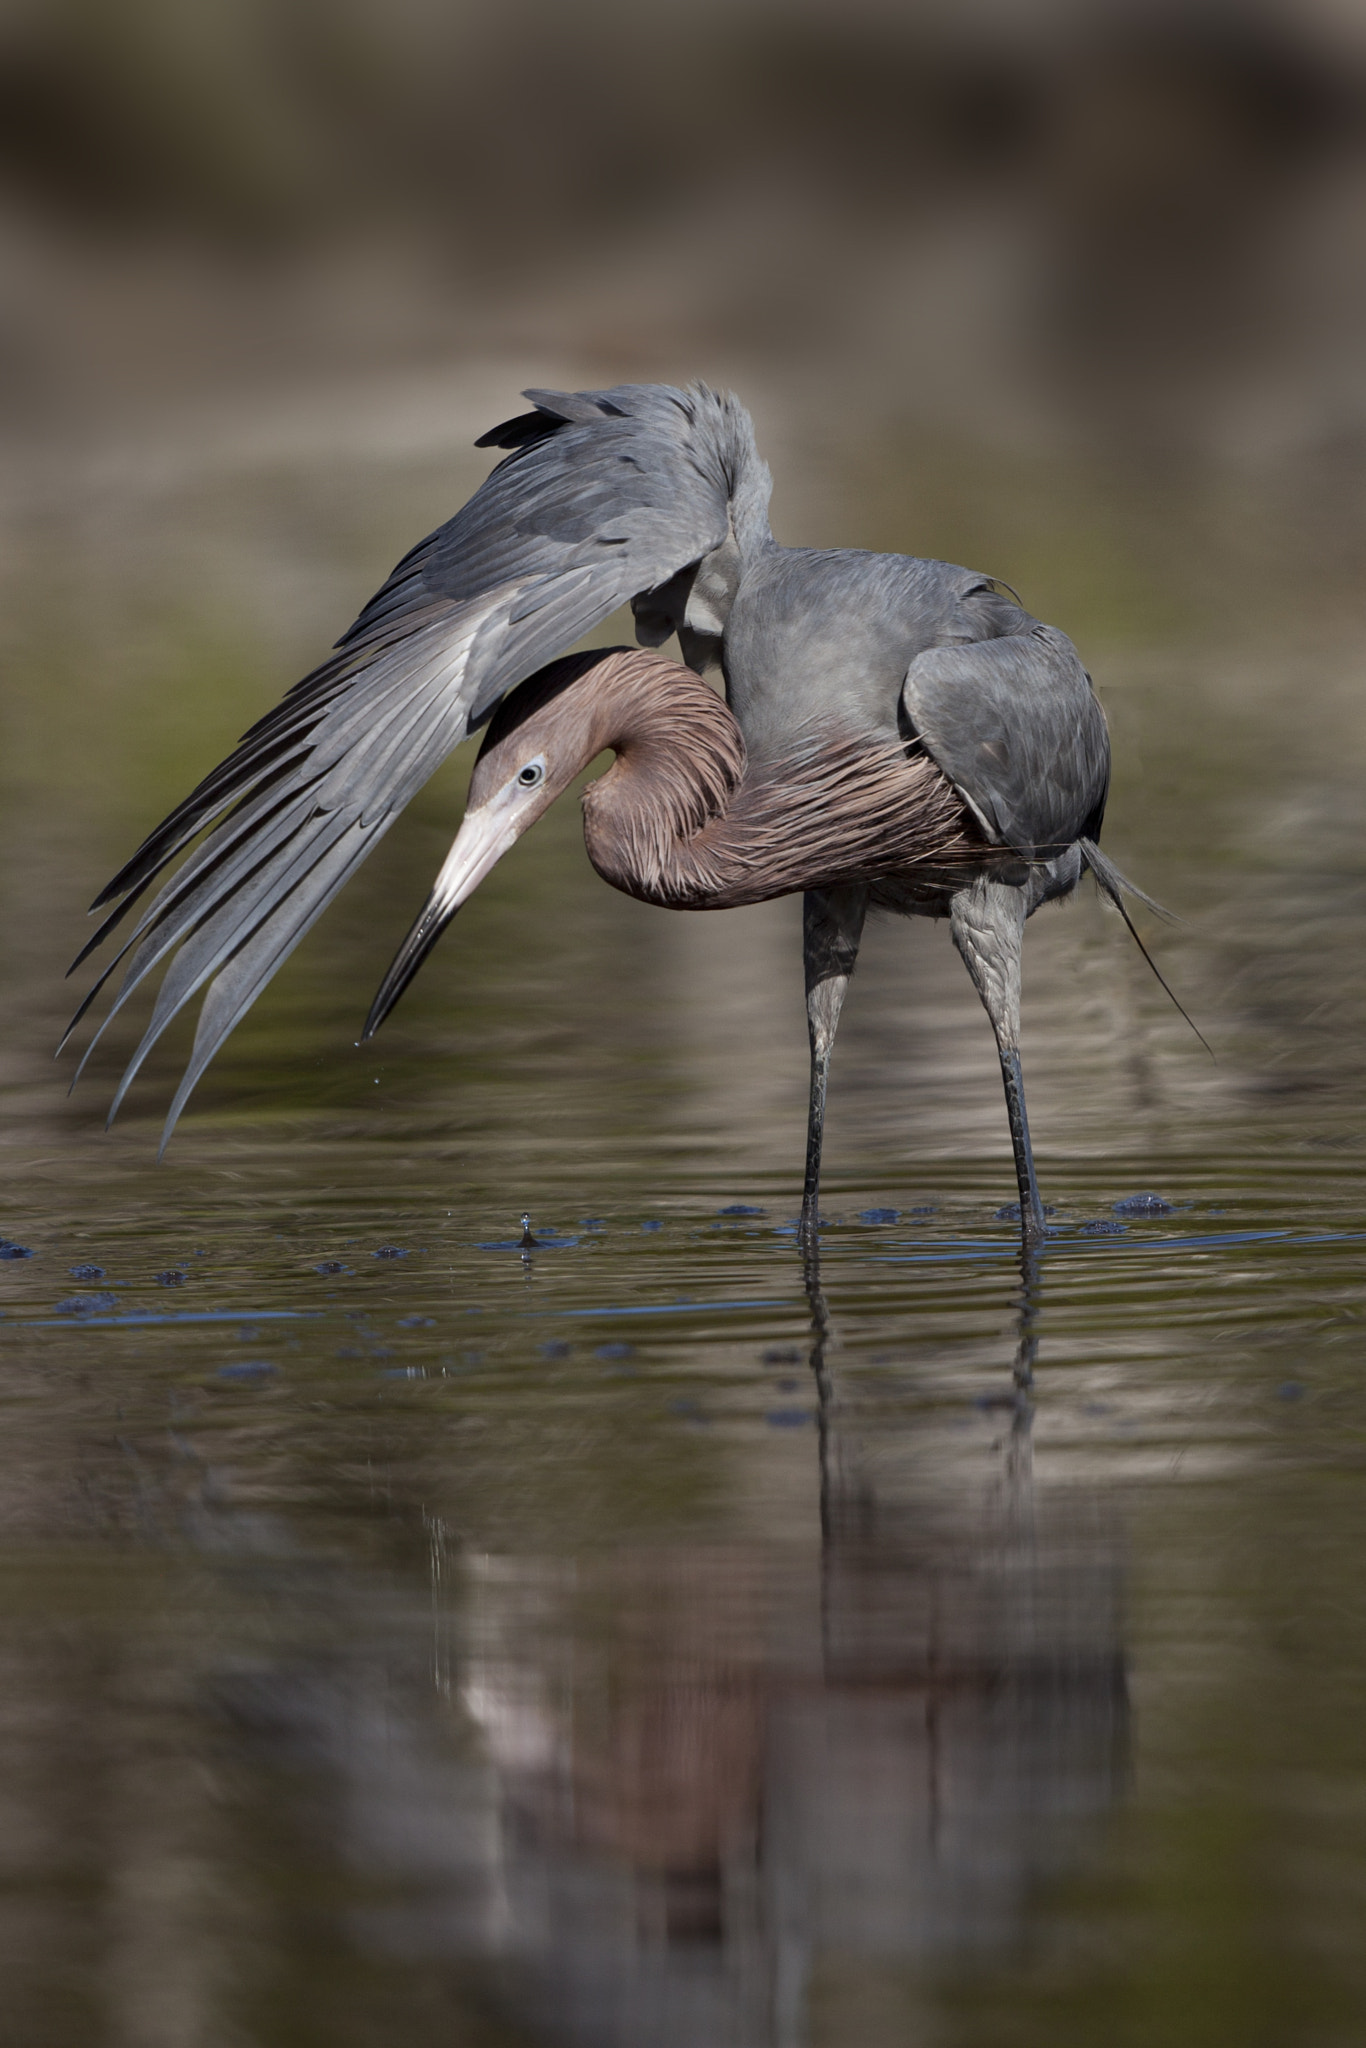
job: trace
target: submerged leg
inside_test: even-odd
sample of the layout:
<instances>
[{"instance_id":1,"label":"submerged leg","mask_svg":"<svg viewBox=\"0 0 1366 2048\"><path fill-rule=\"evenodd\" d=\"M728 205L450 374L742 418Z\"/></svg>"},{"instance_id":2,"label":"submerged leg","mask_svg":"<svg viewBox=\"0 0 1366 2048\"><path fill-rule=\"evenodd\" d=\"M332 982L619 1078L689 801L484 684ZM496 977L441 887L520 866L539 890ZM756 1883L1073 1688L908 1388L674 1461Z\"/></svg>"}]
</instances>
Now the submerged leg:
<instances>
[{"instance_id":1,"label":"submerged leg","mask_svg":"<svg viewBox=\"0 0 1366 2048\"><path fill-rule=\"evenodd\" d=\"M1002 1070L1019 1193L1022 1231L1026 1240L1043 1236L1045 1225L1028 1129L1019 1046L1021 955L1026 908L1026 892L1018 887L983 879L954 896L951 907L951 928L954 942L967 967L993 1026Z\"/></svg>"},{"instance_id":2,"label":"submerged leg","mask_svg":"<svg viewBox=\"0 0 1366 2048\"><path fill-rule=\"evenodd\" d=\"M807 1015L811 1055L809 1112L802 1217L803 1234L814 1231L817 1222L819 1181L827 1084L830 1060L841 1010L857 955L869 899L869 889L860 885L825 891L812 891L805 893L803 933Z\"/></svg>"}]
</instances>

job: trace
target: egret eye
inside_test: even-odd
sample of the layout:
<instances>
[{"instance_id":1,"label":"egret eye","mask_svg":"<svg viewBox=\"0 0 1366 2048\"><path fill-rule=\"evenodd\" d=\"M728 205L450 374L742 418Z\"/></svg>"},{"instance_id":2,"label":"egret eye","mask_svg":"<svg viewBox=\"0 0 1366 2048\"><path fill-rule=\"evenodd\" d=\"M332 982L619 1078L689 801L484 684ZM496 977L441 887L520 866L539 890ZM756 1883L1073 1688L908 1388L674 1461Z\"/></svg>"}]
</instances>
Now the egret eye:
<instances>
[{"instance_id":1,"label":"egret eye","mask_svg":"<svg viewBox=\"0 0 1366 2048\"><path fill-rule=\"evenodd\" d=\"M536 761L527 764L520 770L516 779L519 785L524 788L531 788L543 781L545 771L543 762Z\"/></svg>"}]
</instances>

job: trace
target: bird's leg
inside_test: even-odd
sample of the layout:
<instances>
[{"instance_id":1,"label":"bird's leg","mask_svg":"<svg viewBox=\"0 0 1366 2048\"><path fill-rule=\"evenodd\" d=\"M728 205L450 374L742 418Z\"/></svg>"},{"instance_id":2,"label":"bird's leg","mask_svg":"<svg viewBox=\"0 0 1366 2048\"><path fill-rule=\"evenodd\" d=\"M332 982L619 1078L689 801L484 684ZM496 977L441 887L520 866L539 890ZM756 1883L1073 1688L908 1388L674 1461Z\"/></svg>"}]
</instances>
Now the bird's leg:
<instances>
[{"instance_id":1,"label":"bird's leg","mask_svg":"<svg viewBox=\"0 0 1366 2048\"><path fill-rule=\"evenodd\" d=\"M801 1225L802 1237L810 1237L817 1229L819 1182L829 1064L845 994L855 964L869 900L869 890L860 884L826 891L808 891L804 897L803 941L807 1015L811 1057L806 1159Z\"/></svg>"},{"instance_id":2,"label":"bird's leg","mask_svg":"<svg viewBox=\"0 0 1366 2048\"><path fill-rule=\"evenodd\" d=\"M952 897L951 928L954 942L967 967L992 1024L1001 1064L1019 1192L1022 1233L1026 1242L1043 1237L1045 1223L1028 1129L1019 1045L1022 938L1027 906L1025 891L1019 887L982 878Z\"/></svg>"}]
</instances>

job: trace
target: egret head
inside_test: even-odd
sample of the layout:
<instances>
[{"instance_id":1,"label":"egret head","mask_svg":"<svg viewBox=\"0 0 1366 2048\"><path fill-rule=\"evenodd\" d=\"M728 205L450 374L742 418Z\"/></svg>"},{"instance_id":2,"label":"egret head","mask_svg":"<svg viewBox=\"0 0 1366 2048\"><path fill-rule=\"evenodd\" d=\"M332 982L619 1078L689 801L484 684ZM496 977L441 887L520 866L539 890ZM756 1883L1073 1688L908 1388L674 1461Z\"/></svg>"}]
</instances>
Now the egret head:
<instances>
[{"instance_id":1,"label":"egret head","mask_svg":"<svg viewBox=\"0 0 1366 2048\"><path fill-rule=\"evenodd\" d=\"M426 903L390 967L371 1007L363 1037L373 1036L457 912L503 856L604 748L602 690L574 688L595 671L597 682L611 654L632 650L596 650L555 662L509 694L498 706L490 721L471 777L464 819Z\"/></svg>"}]
</instances>

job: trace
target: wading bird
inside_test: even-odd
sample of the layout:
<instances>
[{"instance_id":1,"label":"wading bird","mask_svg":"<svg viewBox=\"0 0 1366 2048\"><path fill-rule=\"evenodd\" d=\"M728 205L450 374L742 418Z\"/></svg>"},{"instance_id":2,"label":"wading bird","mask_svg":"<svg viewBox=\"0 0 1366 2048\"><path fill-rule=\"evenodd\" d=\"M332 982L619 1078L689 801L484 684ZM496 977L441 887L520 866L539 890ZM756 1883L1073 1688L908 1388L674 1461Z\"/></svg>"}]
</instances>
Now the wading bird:
<instances>
[{"instance_id":1,"label":"wading bird","mask_svg":"<svg viewBox=\"0 0 1366 2048\"><path fill-rule=\"evenodd\" d=\"M715 909L802 891L811 1078L803 1221L815 1224L827 1078L837 1023L869 906L946 918L997 1038L1026 1239L1044 1230L1018 1051L1023 924L1040 904L1073 891L1087 868L1117 905L1126 884L1096 846L1110 775L1106 722L1075 649L995 579L935 560L779 546L768 529L769 476L742 406L707 389L640 385L569 394L528 391L533 408L481 437L508 453L462 510L405 556L323 665L297 684L147 839L93 905L114 907L75 964L97 947L168 863L212 827L158 894L73 1021L78 1022L117 961L131 955L111 1018L152 971L169 961L148 1026L116 1092L110 1120L148 1052L183 1005L206 990L190 1064L168 1112L163 1149L197 1078L249 1005L417 790L459 742L490 718L459 832L430 897L383 982L365 1027L375 1031L456 911L509 847L604 748L617 758L583 799L589 857L612 886L666 908ZM686 666L634 649L564 657L562 651L629 599L643 649L677 636ZM726 701L701 676L719 665Z\"/></svg>"}]
</instances>

